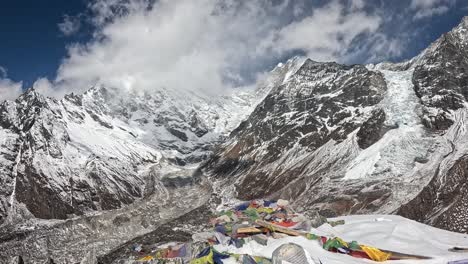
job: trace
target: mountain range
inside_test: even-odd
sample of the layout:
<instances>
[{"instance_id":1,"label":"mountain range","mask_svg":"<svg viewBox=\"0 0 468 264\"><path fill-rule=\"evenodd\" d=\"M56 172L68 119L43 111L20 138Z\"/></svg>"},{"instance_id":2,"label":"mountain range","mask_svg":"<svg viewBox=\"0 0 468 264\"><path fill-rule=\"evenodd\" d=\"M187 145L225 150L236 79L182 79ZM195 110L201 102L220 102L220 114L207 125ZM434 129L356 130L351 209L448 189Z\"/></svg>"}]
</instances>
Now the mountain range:
<instances>
[{"instance_id":1,"label":"mountain range","mask_svg":"<svg viewBox=\"0 0 468 264\"><path fill-rule=\"evenodd\" d=\"M59 100L46 97L31 89L14 101L0 103L0 230L0 258L26 254L31 262L52 255L58 260L64 249L37 239L45 234L56 234L61 244L82 245L67 256L79 262L84 254L99 244L103 251L92 256L102 255L138 236L150 234L172 219L178 219L200 208L205 210L236 201L263 198L281 198L289 200L296 209L307 213L317 212L326 217L353 214L397 214L447 230L468 233L468 46L468 18L464 18L457 27L442 36L415 58L401 63L384 63L364 65L345 65L296 57L278 65L254 90L237 89L225 94L213 96L165 89L150 91L128 90L96 85L82 94L70 94ZM94 242L77 242L85 236L95 236ZM45 247L49 253L39 254Z\"/></svg>"}]
</instances>

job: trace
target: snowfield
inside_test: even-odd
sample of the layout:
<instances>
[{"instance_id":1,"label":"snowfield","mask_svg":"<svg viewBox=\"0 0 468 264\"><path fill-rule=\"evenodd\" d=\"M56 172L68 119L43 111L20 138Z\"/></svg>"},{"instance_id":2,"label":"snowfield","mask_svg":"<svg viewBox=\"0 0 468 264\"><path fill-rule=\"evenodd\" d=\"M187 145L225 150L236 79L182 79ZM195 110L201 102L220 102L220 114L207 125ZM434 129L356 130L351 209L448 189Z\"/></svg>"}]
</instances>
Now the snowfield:
<instances>
[{"instance_id":1,"label":"snowfield","mask_svg":"<svg viewBox=\"0 0 468 264\"><path fill-rule=\"evenodd\" d=\"M331 237L336 236L348 241L356 240L358 243L392 251L429 257L432 258L425 260L390 260L383 263L414 264L445 264L449 261L468 259L468 252L462 253L450 252L449 249L455 246L462 247L468 247L468 235L450 232L432 227L395 215L354 215L328 219L333 221L340 220L345 220L345 224L333 227L328 224L324 224L311 232L316 234ZM287 237L280 239L269 238L267 246L263 246L252 240L239 249L232 246L216 245L215 249L221 252L226 252L271 258L274 250L283 244L296 243L304 248L312 260L311 264L348 264L377 263L370 260L357 258L347 255L325 251L317 241L308 240L303 237ZM237 263L231 258L224 261L224 263Z\"/></svg>"}]
</instances>

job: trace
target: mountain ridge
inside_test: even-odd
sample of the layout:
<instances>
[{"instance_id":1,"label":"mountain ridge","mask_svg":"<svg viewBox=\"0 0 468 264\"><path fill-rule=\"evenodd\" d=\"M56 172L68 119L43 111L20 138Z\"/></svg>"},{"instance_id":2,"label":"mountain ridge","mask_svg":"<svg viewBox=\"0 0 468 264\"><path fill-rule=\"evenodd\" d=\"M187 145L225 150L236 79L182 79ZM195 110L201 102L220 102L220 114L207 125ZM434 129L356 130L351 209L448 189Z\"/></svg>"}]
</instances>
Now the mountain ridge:
<instances>
[{"instance_id":1,"label":"mountain ridge","mask_svg":"<svg viewBox=\"0 0 468 264\"><path fill-rule=\"evenodd\" d=\"M307 214L319 213L327 217L350 214L397 214L444 229L467 233L468 192L468 17L457 27L442 36L415 58L402 63L369 65L344 65L296 57L278 65L258 85L256 90L235 92L214 98L200 95L181 96L174 90L134 91L102 86L93 87L82 94L68 94L61 100L45 97L30 89L16 100L0 103L0 187L0 257L29 256L25 262L52 259L78 262L105 255L138 237L151 236L161 226L169 229L171 219L206 217L219 205L232 204L240 200L263 198L287 198L294 208ZM186 235L197 226L181 226L179 222L169 233ZM53 237L56 241L43 241L44 237ZM103 252L89 251L100 246Z\"/></svg>"},{"instance_id":2,"label":"mountain ridge","mask_svg":"<svg viewBox=\"0 0 468 264\"><path fill-rule=\"evenodd\" d=\"M106 210L118 208L142 198L147 181L145 175L138 172L148 166L167 163L171 166L179 166L196 163L208 156L211 146L227 134L227 131L250 105L253 96L242 91L230 97L218 98L219 102L211 103L200 97L174 102L175 95L168 92L134 94L130 96L117 90L103 87L93 87L81 95L70 94L59 100L42 96L33 89L27 91L15 101L5 101L0 106L0 124L4 135L10 137L1 147L12 152L2 153L1 161L5 161L3 179L6 184L2 187L0 215L5 219L16 199L27 208L21 214L43 218L59 218L63 219L72 214L80 214L93 210ZM100 185L108 180L105 187Z\"/></svg>"},{"instance_id":3,"label":"mountain ridge","mask_svg":"<svg viewBox=\"0 0 468 264\"><path fill-rule=\"evenodd\" d=\"M398 64L367 65L368 74L380 74L384 84L374 101L358 98L361 94L353 85L364 78L365 73L357 74L336 73L328 69L333 63L319 63L322 71L313 74L319 81L305 79L290 87L281 85L274 89L241 126L241 134L233 133L230 138L203 167L205 173L235 186L232 196L242 199L249 199L265 197L290 199L303 210L317 210L327 216L369 213L399 213L422 222L455 231L466 232L464 225L452 225L459 215L449 211L464 211L456 206L464 206L460 196L447 194L433 199L438 209L427 206L426 201L430 196L423 188L429 184L432 190L454 189L461 193L463 188L456 187L458 183L451 176L456 169L456 178L463 183L463 155L466 151L466 141L462 139L466 132L467 86L466 47L468 19L464 18L460 25L441 37L414 59ZM311 126L318 130L315 135L307 137L310 143L299 146L304 140L304 133L295 135L282 132L285 125L291 122L290 116L312 115L307 121L294 120L291 131L296 132ZM339 104L323 116L311 114L316 106L330 105ZM289 109L287 102L298 103L303 101L303 97L310 100L310 105L302 108ZM366 95L380 90L375 83L367 86L359 85ZM350 114L356 109L351 105L357 102L361 105L358 109L365 116ZM290 90L297 93L286 101L282 96ZM411 213L411 208L424 208L417 216ZM305 84L310 92L304 96L299 93ZM345 120L351 116L350 126L345 122L337 125L336 120ZM333 136L332 130L344 131L341 136ZM336 77L347 78L339 87ZM339 101L338 97L348 91L352 92ZM322 97L334 99L321 102ZM266 104L270 107L265 110L260 108ZM361 66L342 66L350 68Z\"/></svg>"}]
</instances>

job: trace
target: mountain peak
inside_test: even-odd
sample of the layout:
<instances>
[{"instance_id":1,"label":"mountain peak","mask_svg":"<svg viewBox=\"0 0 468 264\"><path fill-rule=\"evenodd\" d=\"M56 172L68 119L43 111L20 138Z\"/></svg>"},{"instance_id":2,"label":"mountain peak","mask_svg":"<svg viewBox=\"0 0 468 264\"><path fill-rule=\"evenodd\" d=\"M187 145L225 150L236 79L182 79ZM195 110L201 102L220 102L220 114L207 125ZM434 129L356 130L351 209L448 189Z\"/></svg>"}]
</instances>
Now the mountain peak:
<instances>
[{"instance_id":1,"label":"mountain peak","mask_svg":"<svg viewBox=\"0 0 468 264\"><path fill-rule=\"evenodd\" d=\"M462 28L467 29L468 27L468 16L464 16L461 20L459 24L454 28L455 30L458 29Z\"/></svg>"},{"instance_id":2,"label":"mountain peak","mask_svg":"<svg viewBox=\"0 0 468 264\"><path fill-rule=\"evenodd\" d=\"M45 105L45 96L36 91L34 88L29 88L29 89L17 98L15 102L19 104L24 104L41 106Z\"/></svg>"},{"instance_id":3,"label":"mountain peak","mask_svg":"<svg viewBox=\"0 0 468 264\"><path fill-rule=\"evenodd\" d=\"M462 18L462 22L458 25L461 26L468 27L468 16L465 16Z\"/></svg>"},{"instance_id":4,"label":"mountain peak","mask_svg":"<svg viewBox=\"0 0 468 264\"><path fill-rule=\"evenodd\" d=\"M457 26L455 27L449 32L441 37L440 40L446 40L453 44L458 45L459 45L463 48L464 48L468 46L468 16L465 16ZM440 41L436 41L437 44Z\"/></svg>"},{"instance_id":5,"label":"mountain peak","mask_svg":"<svg viewBox=\"0 0 468 264\"><path fill-rule=\"evenodd\" d=\"M35 89L31 87L32 88L27 89L20 97L35 97L39 96L39 94Z\"/></svg>"}]
</instances>

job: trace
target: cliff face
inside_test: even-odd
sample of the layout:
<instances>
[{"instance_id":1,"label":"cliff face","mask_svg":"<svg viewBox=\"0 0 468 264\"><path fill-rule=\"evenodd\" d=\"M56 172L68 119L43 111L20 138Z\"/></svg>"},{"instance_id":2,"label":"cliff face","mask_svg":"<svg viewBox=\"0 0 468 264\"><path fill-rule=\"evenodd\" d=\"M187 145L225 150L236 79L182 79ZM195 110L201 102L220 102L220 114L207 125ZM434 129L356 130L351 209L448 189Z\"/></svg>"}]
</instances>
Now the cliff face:
<instances>
[{"instance_id":1,"label":"cliff face","mask_svg":"<svg viewBox=\"0 0 468 264\"><path fill-rule=\"evenodd\" d=\"M466 137L467 125L468 75L468 20L466 17L460 25L450 32L444 35L430 47L422 57L420 63L416 66L413 81L417 93L424 107L422 119L425 126L432 131L437 131L441 133L450 147L432 172L429 183L409 202L399 209L399 214L449 230L468 233L468 226L466 214L468 207L466 198L467 188L467 159L468 149Z\"/></svg>"},{"instance_id":2,"label":"cliff face","mask_svg":"<svg viewBox=\"0 0 468 264\"><path fill-rule=\"evenodd\" d=\"M285 82L274 88L256 108L247 120L231 133L231 140L214 157L207 165L217 178L232 174L242 175L237 188L240 198L247 199L269 195L279 190L288 183L297 179L300 175L296 173L287 176L279 172L283 162L280 158L291 149L312 153L329 141L341 142L352 132L358 128L364 123L369 124L375 115L380 115L385 120L384 113L375 107L382 100L386 90L383 74L367 70L364 66L345 66L332 63L320 63L306 60L298 70ZM359 134L364 141L373 140L379 133L370 131ZM265 175L267 170L269 174L276 175Z\"/></svg>"},{"instance_id":3,"label":"cliff face","mask_svg":"<svg viewBox=\"0 0 468 264\"><path fill-rule=\"evenodd\" d=\"M467 72L468 60L468 56L466 52L468 48L467 32L468 24L466 17L459 26L450 32L445 34L428 48L415 68L413 79L416 92L421 99L422 104L425 106L423 119L426 126L434 129L445 130L454 123L453 117L451 111L464 108L468 97L468 77Z\"/></svg>"}]
</instances>

